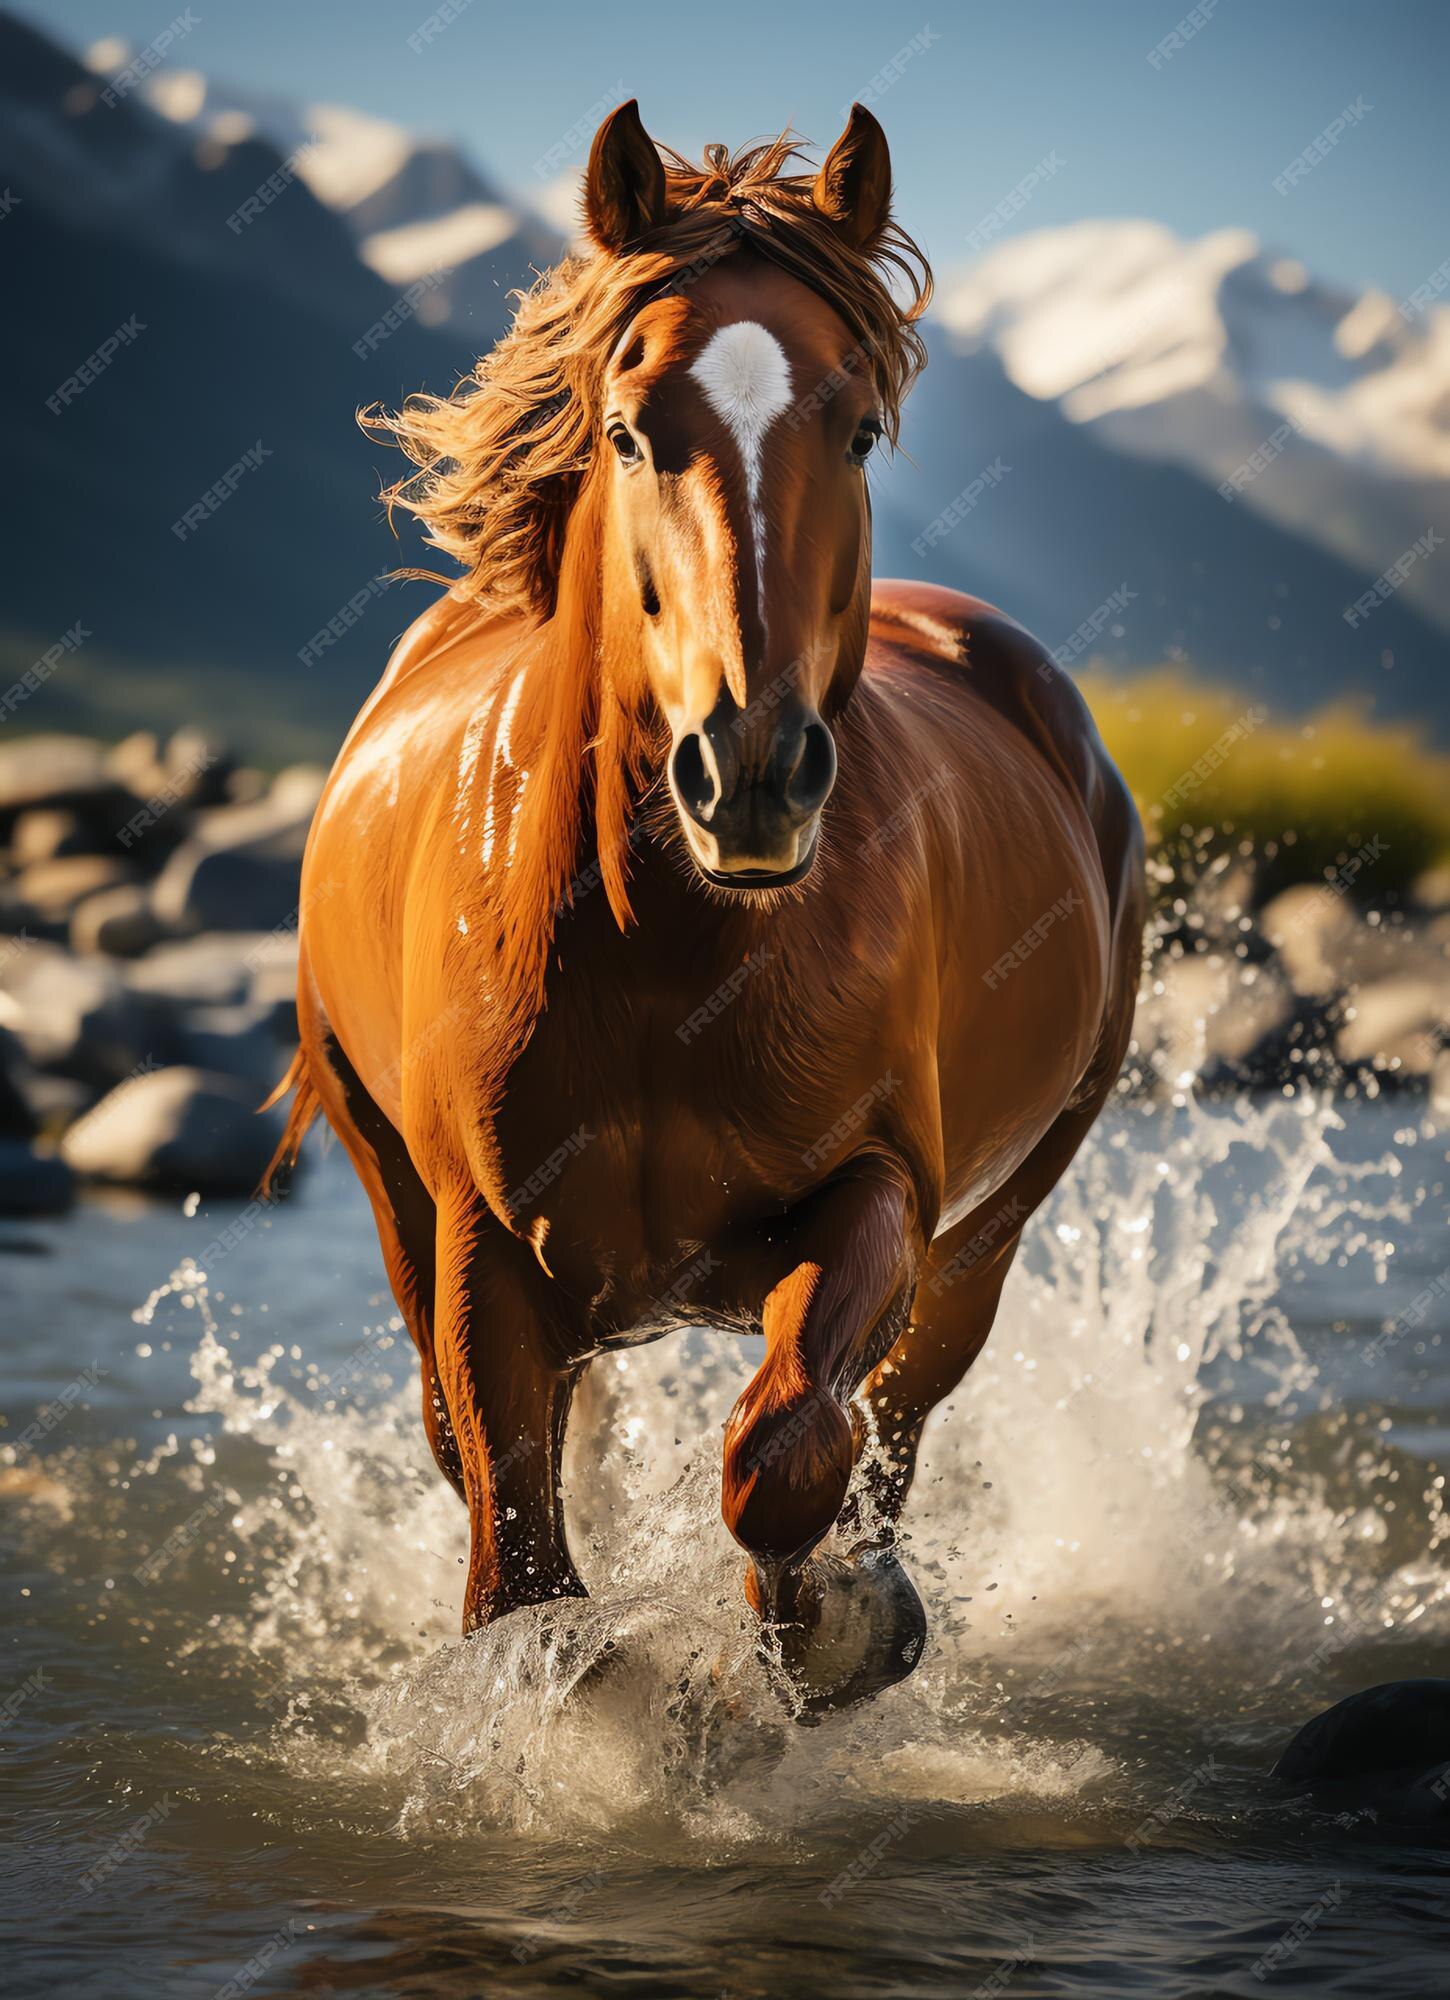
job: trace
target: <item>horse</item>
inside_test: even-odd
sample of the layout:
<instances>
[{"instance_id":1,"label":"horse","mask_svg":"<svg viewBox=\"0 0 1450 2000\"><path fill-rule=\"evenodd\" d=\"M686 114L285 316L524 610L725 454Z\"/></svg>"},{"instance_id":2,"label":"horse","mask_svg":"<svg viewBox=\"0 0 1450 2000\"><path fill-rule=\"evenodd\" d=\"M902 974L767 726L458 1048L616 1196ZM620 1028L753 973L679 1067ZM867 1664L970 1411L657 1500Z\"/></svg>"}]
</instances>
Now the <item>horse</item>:
<instances>
[{"instance_id":1,"label":"horse","mask_svg":"<svg viewBox=\"0 0 1450 2000\"><path fill-rule=\"evenodd\" d=\"M391 1288L420 1358L423 1426L440 1469L466 1503L471 1531L462 1631L583 1591L562 1520L560 1461L572 1391L590 1359L692 1321L764 1334L764 1359L728 1417L722 1455L722 1520L745 1554L742 1587L764 1630L809 1641L851 1574L885 1576L916 1636L844 1687L846 1700L911 1671L925 1627L895 1544L925 1422L983 1347L1026 1222L1063 1173L1114 1086L1131 1029L1144 918L1142 833L1077 689L1028 633L986 602L918 582L872 582L868 469L921 365L930 269L895 219L886 135L859 103L818 171L789 136L692 162L650 140L631 99L599 127L583 182L584 245L519 300L511 331L455 390L361 418L406 451L409 471L386 491L459 568L402 639L347 736L320 801L304 858L299 951L299 1042L280 1171L320 1112L342 1141L370 1202Z\"/></svg>"}]
</instances>

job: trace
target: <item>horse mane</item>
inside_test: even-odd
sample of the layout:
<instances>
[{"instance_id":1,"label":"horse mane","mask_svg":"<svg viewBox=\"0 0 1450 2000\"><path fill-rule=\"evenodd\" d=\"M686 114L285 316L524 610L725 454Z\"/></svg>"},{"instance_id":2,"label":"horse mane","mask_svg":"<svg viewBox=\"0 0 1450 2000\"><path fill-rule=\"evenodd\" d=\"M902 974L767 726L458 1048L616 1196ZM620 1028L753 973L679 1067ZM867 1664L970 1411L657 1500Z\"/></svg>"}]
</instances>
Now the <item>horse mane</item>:
<instances>
[{"instance_id":1,"label":"horse mane","mask_svg":"<svg viewBox=\"0 0 1450 2000\"><path fill-rule=\"evenodd\" d=\"M501 1221L513 1225L493 1123L510 1065L528 1040L544 1002L549 953L557 918L586 884L601 883L621 929L631 920L627 881L636 814L664 747L634 660L612 658L602 616L600 482L591 480L605 364L631 321L648 300L686 287L724 257L749 247L798 278L832 306L855 335L861 364L874 374L886 436L897 441L902 400L926 357L916 322L931 298L931 274L918 248L891 222L868 249L856 249L810 199L815 176L787 171L802 154L786 134L698 166L663 148L667 195L664 221L625 254L572 255L519 297L513 327L448 397L417 393L397 413L365 412L364 427L399 444L415 468L382 495L422 520L429 543L464 567L462 578L436 577L487 617L519 618L534 630L521 641L531 665L519 678L504 751L502 713L513 657L477 716L464 826L508 824L507 862L481 871L461 863L455 901L470 910L468 947L449 939L461 991L474 975L463 959L486 939L493 1000L472 1044L484 1110L474 1167L477 1183ZM597 858L583 878L576 872L589 819Z\"/></svg>"},{"instance_id":2,"label":"horse mane","mask_svg":"<svg viewBox=\"0 0 1450 2000\"><path fill-rule=\"evenodd\" d=\"M415 393L396 414L374 408L359 415L369 434L398 444L416 468L383 490L386 504L412 512L424 525L428 542L463 566L464 578L435 578L496 614L552 615L567 525L592 459L601 415L598 396L605 363L630 321L653 294L687 285L724 257L746 246L788 271L829 303L852 330L876 380L885 435L896 444L903 398L927 357L916 323L931 299L932 280L925 256L893 220L866 249L855 248L812 201L813 174L788 171L805 153L787 133L729 154L712 146L703 165L660 147L666 171L666 218L626 254L571 255L520 294L512 328L448 396Z\"/></svg>"}]
</instances>

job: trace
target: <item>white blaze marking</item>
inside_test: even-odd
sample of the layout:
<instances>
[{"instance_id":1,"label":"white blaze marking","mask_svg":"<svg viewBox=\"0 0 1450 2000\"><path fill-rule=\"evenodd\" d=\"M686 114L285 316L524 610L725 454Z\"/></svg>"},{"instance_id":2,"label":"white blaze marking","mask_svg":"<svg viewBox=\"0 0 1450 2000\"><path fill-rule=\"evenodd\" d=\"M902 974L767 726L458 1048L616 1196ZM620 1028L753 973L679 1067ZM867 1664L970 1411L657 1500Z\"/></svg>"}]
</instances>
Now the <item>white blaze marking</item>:
<instances>
[{"instance_id":1,"label":"white blaze marking","mask_svg":"<svg viewBox=\"0 0 1450 2000\"><path fill-rule=\"evenodd\" d=\"M791 380L788 360L777 338L757 322L742 321L722 327L712 337L688 371L700 385L710 405L731 431L742 456L755 554L758 606L763 628L765 623L764 562L765 524L759 498L764 437L771 424L791 403Z\"/></svg>"}]
</instances>

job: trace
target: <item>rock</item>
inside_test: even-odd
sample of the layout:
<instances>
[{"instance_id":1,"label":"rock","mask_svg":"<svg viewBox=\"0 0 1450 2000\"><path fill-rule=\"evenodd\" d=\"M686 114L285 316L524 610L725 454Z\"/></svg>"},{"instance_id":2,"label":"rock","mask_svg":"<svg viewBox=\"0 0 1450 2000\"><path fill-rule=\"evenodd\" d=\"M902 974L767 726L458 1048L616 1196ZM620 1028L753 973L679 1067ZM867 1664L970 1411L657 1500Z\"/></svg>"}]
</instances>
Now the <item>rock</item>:
<instances>
[{"instance_id":1,"label":"rock","mask_svg":"<svg viewBox=\"0 0 1450 2000\"><path fill-rule=\"evenodd\" d=\"M261 800L268 791L268 779L264 773L252 767L242 766L233 771L228 778L226 788L226 802L237 804L250 804Z\"/></svg>"},{"instance_id":2,"label":"rock","mask_svg":"<svg viewBox=\"0 0 1450 2000\"><path fill-rule=\"evenodd\" d=\"M31 736L0 747L0 837L9 835L21 813L36 808L72 811L99 839L113 838L133 801L129 790L107 771L101 746L87 738L55 734Z\"/></svg>"},{"instance_id":3,"label":"rock","mask_svg":"<svg viewBox=\"0 0 1450 2000\"><path fill-rule=\"evenodd\" d=\"M134 958L148 951L168 935L152 908L148 891L138 884L122 884L86 898L72 911L69 928L69 940L72 950L80 953L103 952L115 957Z\"/></svg>"},{"instance_id":4,"label":"rock","mask_svg":"<svg viewBox=\"0 0 1450 2000\"><path fill-rule=\"evenodd\" d=\"M0 1139L0 1216L29 1216L59 1213L70 1205L74 1197L74 1179L71 1170L61 1158L16 1139Z\"/></svg>"},{"instance_id":5,"label":"rock","mask_svg":"<svg viewBox=\"0 0 1450 2000\"><path fill-rule=\"evenodd\" d=\"M1447 1024L1447 995L1443 985L1415 975L1400 975L1357 990L1336 1040L1337 1052L1347 1065L1383 1064L1408 1077L1428 1077L1441 1046Z\"/></svg>"},{"instance_id":6,"label":"rock","mask_svg":"<svg viewBox=\"0 0 1450 2000\"><path fill-rule=\"evenodd\" d=\"M123 860L99 854L84 854L33 863L19 874L12 885L16 894L41 922L67 924L77 906L88 897L128 882L131 872Z\"/></svg>"},{"instance_id":7,"label":"rock","mask_svg":"<svg viewBox=\"0 0 1450 2000\"><path fill-rule=\"evenodd\" d=\"M1216 950L1160 960L1151 990L1140 1004L1133 1029L1138 1055L1151 1073L1170 1086L1180 1087L1200 1077L1229 1083L1240 1077L1272 1082L1293 1074L1298 1067L1276 1070L1279 1060L1288 1065L1300 1011L1284 978L1272 964L1249 963L1230 952Z\"/></svg>"},{"instance_id":8,"label":"rock","mask_svg":"<svg viewBox=\"0 0 1450 2000\"><path fill-rule=\"evenodd\" d=\"M274 1009L249 1004L192 1007L182 1017L179 1033L179 1050L183 1061L200 1069L226 1075L248 1085L254 1093L254 1103L259 1104L280 1079L287 1063L274 1030Z\"/></svg>"},{"instance_id":9,"label":"rock","mask_svg":"<svg viewBox=\"0 0 1450 2000\"><path fill-rule=\"evenodd\" d=\"M128 993L114 968L101 958L78 959L54 945L38 939L21 952L0 961L0 1019L14 1031L32 1063L108 1087L133 1069L154 1037L154 1017L135 996Z\"/></svg>"},{"instance_id":10,"label":"rock","mask_svg":"<svg viewBox=\"0 0 1450 2000\"><path fill-rule=\"evenodd\" d=\"M1419 876L1412 886L1412 897L1422 910L1439 913L1450 909L1450 860L1432 867Z\"/></svg>"},{"instance_id":11,"label":"rock","mask_svg":"<svg viewBox=\"0 0 1450 2000\"><path fill-rule=\"evenodd\" d=\"M39 1122L27 1091L28 1067L23 1048L17 1037L8 1029L0 1028L0 1139L30 1141L39 1130Z\"/></svg>"},{"instance_id":12,"label":"rock","mask_svg":"<svg viewBox=\"0 0 1450 2000\"><path fill-rule=\"evenodd\" d=\"M329 774L326 767L313 764L299 764L284 768L275 779L268 794L268 801L280 812L306 816L309 821L317 806Z\"/></svg>"},{"instance_id":13,"label":"rock","mask_svg":"<svg viewBox=\"0 0 1450 2000\"><path fill-rule=\"evenodd\" d=\"M269 798L254 805L218 807L200 816L191 835L171 857L153 889L153 906L162 921L179 930L222 931L269 931L294 919L299 895L301 860L311 816L311 805L301 811Z\"/></svg>"},{"instance_id":14,"label":"rock","mask_svg":"<svg viewBox=\"0 0 1450 2000\"><path fill-rule=\"evenodd\" d=\"M221 740L195 727L183 727L175 732L166 743L162 758L165 791L178 803L197 808L222 804L228 797L228 782L236 767L234 755Z\"/></svg>"},{"instance_id":15,"label":"rock","mask_svg":"<svg viewBox=\"0 0 1450 2000\"><path fill-rule=\"evenodd\" d=\"M165 780L160 742L154 732L144 730L135 732L119 742L106 752L103 762L105 771L138 797L144 799L160 789Z\"/></svg>"},{"instance_id":16,"label":"rock","mask_svg":"<svg viewBox=\"0 0 1450 2000\"><path fill-rule=\"evenodd\" d=\"M247 1193L257 1185L281 1136L283 1121L278 1111L257 1115L254 1093L234 1078L189 1067L167 1067L130 1079L108 1095L64 1137L62 1155L75 1172L86 1177L141 1186L199 1190L204 1193Z\"/></svg>"},{"instance_id":17,"label":"rock","mask_svg":"<svg viewBox=\"0 0 1450 2000\"><path fill-rule=\"evenodd\" d=\"M32 864L90 852L91 837L78 815L71 811L51 808L32 808L19 815L12 831L13 858L17 868L26 868Z\"/></svg>"},{"instance_id":18,"label":"rock","mask_svg":"<svg viewBox=\"0 0 1450 2000\"><path fill-rule=\"evenodd\" d=\"M1302 1727L1282 1754L1270 1773L1274 1779L1293 1786L1354 1788L1384 1809L1419 1819L1450 1819L1450 1678L1420 1678L1380 1684L1347 1697Z\"/></svg>"},{"instance_id":19,"label":"rock","mask_svg":"<svg viewBox=\"0 0 1450 2000\"><path fill-rule=\"evenodd\" d=\"M225 930L164 944L134 962L125 975L130 990L177 1005L229 1005L251 998L256 966L264 962L271 943L269 935Z\"/></svg>"}]
</instances>

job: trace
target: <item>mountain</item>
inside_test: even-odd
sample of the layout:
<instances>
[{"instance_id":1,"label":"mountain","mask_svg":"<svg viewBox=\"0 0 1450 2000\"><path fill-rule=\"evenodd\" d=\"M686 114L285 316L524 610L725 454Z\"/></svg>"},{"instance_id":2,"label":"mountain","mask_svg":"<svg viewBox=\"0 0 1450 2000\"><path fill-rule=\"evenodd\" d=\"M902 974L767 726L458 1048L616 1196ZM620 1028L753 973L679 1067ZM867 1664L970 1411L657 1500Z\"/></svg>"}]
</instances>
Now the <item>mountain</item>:
<instances>
[{"instance_id":1,"label":"mountain","mask_svg":"<svg viewBox=\"0 0 1450 2000\"><path fill-rule=\"evenodd\" d=\"M234 91L181 67L184 48L133 92L120 85L121 47L100 44L83 63L13 17L0 14L0 251L12 310L0 396L13 504L3 530L0 687L16 683L77 623L89 636L3 715L11 730L65 722L114 732L183 715L215 725L255 756L328 754L429 588L377 579L430 556L406 520L390 530L376 497L397 456L357 431L358 406L451 387L506 326L508 292L558 255L562 237L450 146L351 110ZM908 404L902 456L873 470L877 573L926 576L992 597L1072 661L1099 658L1128 672L1177 657L1293 711L1342 693L1450 737L1450 679L1443 672L1450 556L1429 555L1365 618L1342 616L1404 548L1445 517L1446 314L1388 322L1382 300L1334 294L1230 231L1187 245L1149 223L1093 223L1018 239L946 285L927 334L933 362ZM1231 502L1217 489L1277 432L1282 444Z\"/></svg>"},{"instance_id":2,"label":"mountain","mask_svg":"<svg viewBox=\"0 0 1450 2000\"><path fill-rule=\"evenodd\" d=\"M1405 313L1382 291L1351 292L1316 281L1299 262L1267 250L1246 230L1222 229L1190 242L1149 221L1091 221L1035 233L1005 244L940 290L935 314L957 353L992 352L1016 387L1123 453L1188 469L1212 485L1231 482L1237 501L1377 575L1450 509L1450 305ZM1450 624L1450 563L1423 562L1407 572L1402 591L1441 624ZM1272 455L1258 470L1253 457L1272 439Z\"/></svg>"}]
</instances>

